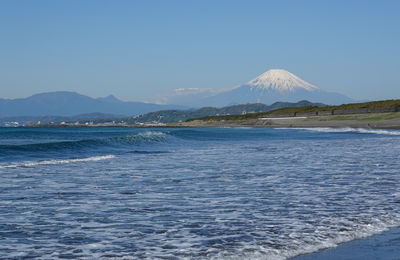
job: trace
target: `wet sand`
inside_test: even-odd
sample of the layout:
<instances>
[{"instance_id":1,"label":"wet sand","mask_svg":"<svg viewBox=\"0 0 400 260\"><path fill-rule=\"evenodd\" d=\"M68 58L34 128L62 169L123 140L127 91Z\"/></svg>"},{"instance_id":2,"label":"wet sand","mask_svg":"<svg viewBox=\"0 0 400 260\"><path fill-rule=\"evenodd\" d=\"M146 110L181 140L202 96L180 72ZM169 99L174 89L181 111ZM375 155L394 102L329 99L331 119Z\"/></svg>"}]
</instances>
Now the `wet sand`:
<instances>
[{"instance_id":1,"label":"wet sand","mask_svg":"<svg viewBox=\"0 0 400 260\"><path fill-rule=\"evenodd\" d=\"M339 259L344 260L367 260L371 259L398 260L400 259L400 227L397 227L385 232L364 239L356 240L341 244L338 247L322 250L315 253L304 255L292 258L291 260L316 260L320 259L329 260L335 260Z\"/></svg>"}]
</instances>

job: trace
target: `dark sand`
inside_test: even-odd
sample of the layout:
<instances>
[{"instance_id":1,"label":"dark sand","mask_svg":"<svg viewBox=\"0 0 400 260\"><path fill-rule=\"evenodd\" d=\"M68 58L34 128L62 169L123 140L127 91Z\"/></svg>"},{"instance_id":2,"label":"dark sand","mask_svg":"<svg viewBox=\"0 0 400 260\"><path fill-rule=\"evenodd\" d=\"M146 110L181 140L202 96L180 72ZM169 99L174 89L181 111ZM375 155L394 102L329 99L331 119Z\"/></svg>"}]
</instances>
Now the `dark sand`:
<instances>
[{"instance_id":1,"label":"dark sand","mask_svg":"<svg viewBox=\"0 0 400 260\"><path fill-rule=\"evenodd\" d=\"M342 127L361 128L384 129L400 129L400 112L394 113L386 113L374 114L370 113L366 114L358 114L338 116L322 116L300 117L274 118L263 118L244 120L238 120L226 121L222 120L218 121L208 121L196 120L178 124L174 124L175 126L198 127L233 127L237 126L258 127L272 127L276 128L283 127L303 128L314 127L330 127L337 128Z\"/></svg>"},{"instance_id":2,"label":"dark sand","mask_svg":"<svg viewBox=\"0 0 400 260\"><path fill-rule=\"evenodd\" d=\"M338 247L322 250L315 253L299 256L291 259L292 260L317 260L321 259L326 260L370 260L374 259L391 260L400 260L400 227L398 227L370 237L341 244Z\"/></svg>"}]
</instances>

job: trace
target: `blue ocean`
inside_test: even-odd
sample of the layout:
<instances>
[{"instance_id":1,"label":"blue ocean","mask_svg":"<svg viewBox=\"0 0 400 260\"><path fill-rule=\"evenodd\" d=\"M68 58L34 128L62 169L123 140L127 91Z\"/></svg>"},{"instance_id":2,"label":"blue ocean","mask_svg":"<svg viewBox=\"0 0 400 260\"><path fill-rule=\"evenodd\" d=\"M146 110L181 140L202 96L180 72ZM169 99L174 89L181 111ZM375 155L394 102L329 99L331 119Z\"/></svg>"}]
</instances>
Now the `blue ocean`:
<instances>
[{"instance_id":1,"label":"blue ocean","mask_svg":"<svg viewBox=\"0 0 400 260\"><path fill-rule=\"evenodd\" d=\"M57 127L53 128L0 128L0 259L36 258L41 259L270 259L286 259L386 231L400 226L400 131L341 128L287 129L245 128L146 128L90 127L84 128Z\"/></svg>"}]
</instances>

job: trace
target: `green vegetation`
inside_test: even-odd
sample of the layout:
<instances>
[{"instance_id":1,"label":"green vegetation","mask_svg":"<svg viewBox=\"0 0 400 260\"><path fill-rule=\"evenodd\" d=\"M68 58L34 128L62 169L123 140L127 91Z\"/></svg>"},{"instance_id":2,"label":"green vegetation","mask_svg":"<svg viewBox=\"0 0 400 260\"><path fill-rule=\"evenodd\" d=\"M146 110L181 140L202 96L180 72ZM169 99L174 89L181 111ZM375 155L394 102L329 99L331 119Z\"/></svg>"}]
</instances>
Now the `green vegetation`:
<instances>
[{"instance_id":1,"label":"green vegetation","mask_svg":"<svg viewBox=\"0 0 400 260\"><path fill-rule=\"evenodd\" d=\"M298 108L287 108L275 110L270 112L269 115L289 114L300 113L318 112L336 110L348 110L365 109L388 108L393 108L400 107L400 100L386 100L384 101L379 101L359 103L355 103L345 104L337 106L329 106L321 107L313 106L309 106Z\"/></svg>"},{"instance_id":2,"label":"green vegetation","mask_svg":"<svg viewBox=\"0 0 400 260\"><path fill-rule=\"evenodd\" d=\"M292 116L300 114L335 111L339 110L344 112L345 115L347 110L349 112L365 109L377 110L380 109L395 109L400 108L400 100L386 100L382 101L377 101L371 102L357 103L345 104L337 106L315 106L291 107L273 110L268 112L264 112L242 115L235 115L213 116L199 118L196 120L210 121L219 121L223 120L227 121L231 120L238 121L255 119L263 117L274 116ZM355 119L354 116L344 115L339 115L330 119L337 120L348 120ZM372 120L389 119L391 118L382 118L385 116L375 116L368 119L366 118L362 120ZM398 115L395 113L393 113L393 117ZM195 120L197 119L192 119L187 121Z\"/></svg>"},{"instance_id":3,"label":"green vegetation","mask_svg":"<svg viewBox=\"0 0 400 260\"><path fill-rule=\"evenodd\" d=\"M214 115L226 115L247 113L251 113L263 111L270 111L269 106L262 104L244 104L238 105L225 107L221 108L209 107L204 107L199 109L189 110L166 110L153 112L133 117L128 120L129 123L136 123L157 122L168 123L181 121L182 122L192 118L196 118Z\"/></svg>"},{"instance_id":4,"label":"green vegetation","mask_svg":"<svg viewBox=\"0 0 400 260\"><path fill-rule=\"evenodd\" d=\"M400 118L400 113L387 113L385 114L373 116L362 118L359 120L372 121L386 120Z\"/></svg>"},{"instance_id":5,"label":"green vegetation","mask_svg":"<svg viewBox=\"0 0 400 260\"><path fill-rule=\"evenodd\" d=\"M371 121L389 120L392 119L400 119L400 113L396 112L391 112L393 113L385 113L370 115L366 114L352 115L342 115L326 117L320 117L317 119L318 121L345 120L352 120Z\"/></svg>"}]
</instances>

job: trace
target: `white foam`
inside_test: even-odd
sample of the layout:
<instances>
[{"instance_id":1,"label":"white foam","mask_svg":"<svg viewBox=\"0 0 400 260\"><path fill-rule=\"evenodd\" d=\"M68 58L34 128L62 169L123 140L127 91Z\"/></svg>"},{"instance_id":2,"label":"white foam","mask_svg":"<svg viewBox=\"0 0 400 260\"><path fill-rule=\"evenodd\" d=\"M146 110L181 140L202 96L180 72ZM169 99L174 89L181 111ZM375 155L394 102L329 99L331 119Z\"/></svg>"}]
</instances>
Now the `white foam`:
<instances>
[{"instance_id":1,"label":"white foam","mask_svg":"<svg viewBox=\"0 0 400 260\"><path fill-rule=\"evenodd\" d=\"M4 165L0 165L0 169L3 168L12 168L27 167L31 167L41 165L50 165L63 164L74 163L83 162L98 161L102 160L111 159L115 157L114 155L105 155L103 156L97 156L84 158L68 159L58 159L39 161L27 161L16 163Z\"/></svg>"},{"instance_id":2,"label":"white foam","mask_svg":"<svg viewBox=\"0 0 400 260\"><path fill-rule=\"evenodd\" d=\"M348 132L359 133L372 134L393 135L400 135L400 131L392 130L375 129L357 128L349 128L351 127L339 128L319 127L315 127L317 128L285 128L288 129L295 129L312 131L319 132L323 132L344 133Z\"/></svg>"},{"instance_id":3,"label":"white foam","mask_svg":"<svg viewBox=\"0 0 400 260\"><path fill-rule=\"evenodd\" d=\"M359 231L353 231L343 234L338 234L330 238L321 239L317 236L314 241L305 244L304 241L294 239L292 243L299 245L294 248L287 248L277 249L261 247L257 248L253 248L254 252L248 253L244 253L239 250L232 254L232 252L222 251L211 257L210 259L236 260L246 259L263 260L267 259L276 260L286 260L300 255L314 253L320 250L336 247L341 244L355 240L364 238L381 233L389 229L398 226L391 224L377 223L377 225L369 225L361 226ZM245 245L241 250L248 251Z\"/></svg>"},{"instance_id":4,"label":"white foam","mask_svg":"<svg viewBox=\"0 0 400 260\"><path fill-rule=\"evenodd\" d=\"M138 133L137 136L150 137L154 136L157 137L162 137L166 136L166 134L162 132L152 131L145 131L147 132Z\"/></svg>"}]
</instances>

